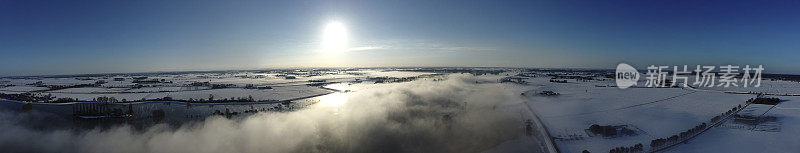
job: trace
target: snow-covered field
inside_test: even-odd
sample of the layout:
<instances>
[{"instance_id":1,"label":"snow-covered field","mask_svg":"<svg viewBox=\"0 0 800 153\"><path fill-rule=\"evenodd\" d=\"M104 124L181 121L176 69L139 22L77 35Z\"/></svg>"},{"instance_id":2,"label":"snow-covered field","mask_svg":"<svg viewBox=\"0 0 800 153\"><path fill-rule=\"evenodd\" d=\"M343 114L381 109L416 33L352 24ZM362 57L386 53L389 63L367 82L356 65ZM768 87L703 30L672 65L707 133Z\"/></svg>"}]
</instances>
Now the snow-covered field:
<instances>
[{"instance_id":1,"label":"snow-covered field","mask_svg":"<svg viewBox=\"0 0 800 153\"><path fill-rule=\"evenodd\" d=\"M11 110L22 110L28 112L0 111L0 147L9 152L56 152L65 150L73 152L477 152L487 150L510 151L502 146L509 146L518 150L522 147L529 151L539 151L536 141L516 141L526 138L521 116L518 112L526 99L504 89L505 85L496 83L499 76L475 76L468 74L454 74L445 76L437 76L409 81L389 81L385 83L375 83L368 80L335 83L322 87L345 89L331 94L287 102L258 104L247 102L221 103L189 103L166 101L153 101L116 104L89 102L67 103L38 103L29 105L25 103L2 100L0 106L8 105ZM55 124L44 123L45 130L35 130L19 123L42 122L36 113L61 109L58 113L68 121L80 122L73 125L59 126L79 128L88 123L78 121L123 121L127 123L156 123L141 130L134 130L126 124L104 128L87 127L79 132L54 129ZM100 119L90 113L79 117L72 115L107 108L124 112L132 110L131 116ZM205 94L209 92L230 92L218 94L245 94L262 91L239 88L224 88L211 90L168 92L163 93L180 93L192 98L195 91ZM280 88L291 88L293 92L312 92L321 86L276 86L265 90L285 90ZM163 122L172 123L190 122L174 127L162 126ZM33 136L29 139L15 139L21 136ZM73 94L94 90L75 90ZM297 104L314 104L297 107ZM296 110L287 111L286 106ZM95 93L80 93L87 96ZM134 94L154 94L150 93L129 93ZM241 116L232 118L230 114ZM170 95L179 98L183 95ZM42 144L41 139L49 140Z\"/></svg>"},{"instance_id":2,"label":"snow-covered field","mask_svg":"<svg viewBox=\"0 0 800 153\"><path fill-rule=\"evenodd\" d=\"M616 147L628 147L640 143L649 147L650 141L659 138L666 138L680 133L703 123L710 123L710 119L739 105L745 105L747 99L757 97L752 94L735 94L716 92L723 90L770 92L795 92L800 90L797 82L763 80L761 88L713 88L713 90L693 90L678 88L637 88L619 89L615 87L598 87L594 85L614 85L613 81L590 81L586 82L571 80L567 83L551 83L547 77L527 79L528 85L517 86L518 90L524 92L530 99L529 103L541 116L562 152L579 152L586 150L593 152L606 152ZM752 105L740 113L762 114L776 116L781 124L776 126L782 131L774 132L733 130L718 126L707 133L701 134L689 143L696 145L679 146L676 152L764 152L761 146L771 146L770 152L792 152L798 150L799 140L792 137L800 134L797 130L800 113L796 102L799 97L778 97L787 100L770 110L771 105ZM592 134L588 130L592 124L605 125L625 125L638 134L613 137L608 137ZM561 95L547 96L536 94L543 91L553 91ZM749 148L750 150L738 150L734 148ZM715 147L705 146L713 143ZM775 128L774 124L767 128Z\"/></svg>"},{"instance_id":3,"label":"snow-covered field","mask_svg":"<svg viewBox=\"0 0 800 153\"><path fill-rule=\"evenodd\" d=\"M188 73L124 74L94 75L86 76L43 76L2 78L4 87L0 88L0 93L10 94L31 93L55 96L54 100L58 98L71 98L80 101L89 101L99 97L112 97L120 101L124 100L128 101L146 99L155 99L167 97L177 100L206 100L213 96L216 100L227 99L251 98L256 101L284 100L330 93L330 90L311 85L318 83L330 83L349 82L379 77L394 77L398 78L422 76L435 73L419 72L393 71L384 69L335 70L302 70L244 71Z\"/></svg>"},{"instance_id":4,"label":"snow-covered field","mask_svg":"<svg viewBox=\"0 0 800 153\"><path fill-rule=\"evenodd\" d=\"M714 90L719 91L725 91L748 92L756 92L777 93L775 94L784 93L796 93L794 94L800 93L800 82L787 81L781 80L762 80L759 87L754 87L755 83L751 84L747 87L744 87L742 83L736 84L739 86L732 86L726 87L722 86L708 87L699 87L698 89Z\"/></svg>"},{"instance_id":5,"label":"snow-covered field","mask_svg":"<svg viewBox=\"0 0 800 153\"><path fill-rule=\"evenodd\" d=\"M699 134L684 144L678 144L665 150L669 152L795 152L800 149L800 139L794 138L800 134L800 96L767 96L780 98L782 102L777 105L746 104L746 100L757 97L753 94L735 94L730 92L760 92L790 94L800 94L800 82L764 79L759 87L648 88L636 87L624 89L614 87L614 80L600 77L591 73L577 73L561 72L553 73L513 70L497 75L472 75L463 81L469 84L498 84L506 75L514 81L499 84L495 90L514 93L510 101L491 107L503 111L520 122L539 117L561 152L606 152L616 147L627 147L642 143L645 147L644 152L652 151L650 145L651 140L673 136L704 123L711 124L711 119L737 106L748 106L736 115L764 117L767 121L748 124L738 120L730 119ZM99 97L113 97L119 100L155 99L169 97L176 100L229 99L251 99L255 101L340 99L344 93L359 95L365 93L377 94L386 89L406 88L410 85L402 78L417 77L412 85L422 83L437 84L448 76L429 76L436 73L385 70L381 69L359 69L355 70L303 70L215 72L211 73L122 74L109 76L69 77L36 77L2 78L0 92L7 94L34 93L62 98L72 98L82 101L91 101ZM544 135L534 134L527 137L517 137L499 144L485 152L547 152ZM602 126L620 126L634 133L606 137L590 131L589 127L596 124ZM595 79L556 79L554 83L551 74L570 76L591 76ZM217 108L197 107L198 112L209 113ZM448 95L443 91L426 91L433 95ZM301 99L335 92L339 93L311 99ZM390 94L409 94L402 91L386 91ZM98 84L92 86L66 87L87 84ZM235 111L244 111L252 108L243 107ZM522 76L514 76L520 73L527 74ZM566 84L556 81L567 80ZM175 110L185 109L175 106Z\"/></svg>"},{"instance_id":6,"label":"snow-covered field","mask_svg":"<svg viewBox=\"0 0 800 153\"><path fill-rule=\"evenodd\" d=\"M750 114L776 117L777 121L773 123L760 123L758 127L748 126L738 126L730 122L725 125L710 130L703 135L691 141L687 144L677 147L668 152L772 152L796 152L800 151L800 139L796 138L800 135L800 102L800 97L794 96L779 96L784 101L773 107L772 105L765 105L755 106L752 111L744 111L739 114Z\"/></svg>"}]
</instances>

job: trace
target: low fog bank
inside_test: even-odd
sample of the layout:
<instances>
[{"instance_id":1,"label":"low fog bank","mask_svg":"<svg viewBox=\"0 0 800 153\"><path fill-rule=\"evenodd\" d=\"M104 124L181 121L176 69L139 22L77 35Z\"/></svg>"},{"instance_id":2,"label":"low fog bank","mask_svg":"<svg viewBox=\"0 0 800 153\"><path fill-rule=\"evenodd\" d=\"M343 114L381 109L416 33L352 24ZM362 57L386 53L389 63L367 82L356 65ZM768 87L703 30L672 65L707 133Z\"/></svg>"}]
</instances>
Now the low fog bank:
<instances>
[{"instance_id":1,"label":"low fog bank","mask_svg":"<svg viewBox=\"0 0 800 153\"><path fill-rule=\"evenodd\" d=\"M137 130L126 125L105 129L88 130L80 132L72 130L43 130L20 125L19 122L30 121L48 122L35 115L19 115L8 112L0 112L0 148L5 152L156 152L160 153L185 152L199 153L210 152L423 152L478 152L491 148L500 143L521 135L521 121L500 110L495 110L495 105L520 96L504 89L502 84L476 82L496 82L496 78L456 74L443 81L423 80L404 83L378 85L382 87L346 93L345 101L340 104L324 104L324 101L307 109L293 112L273 112L261 113L241 119L229 119L217 116L211 117L202 122L188 123L176 128L165 125L158 125L142 130Z\"/></svg>"}]
</instances>

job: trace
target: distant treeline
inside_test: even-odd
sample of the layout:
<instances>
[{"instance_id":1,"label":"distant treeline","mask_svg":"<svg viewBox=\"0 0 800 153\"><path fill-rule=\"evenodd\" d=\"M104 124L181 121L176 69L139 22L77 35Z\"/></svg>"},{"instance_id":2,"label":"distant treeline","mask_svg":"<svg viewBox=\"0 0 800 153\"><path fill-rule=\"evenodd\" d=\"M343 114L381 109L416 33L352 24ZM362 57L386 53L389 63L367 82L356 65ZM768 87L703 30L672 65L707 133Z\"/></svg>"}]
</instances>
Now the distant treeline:
<instances>
[{"instance_id":1,"label":"distant treeline","mask_svg":"<svg viewBox=\"0 0 800 153\"><path fill-rule=\"evenodd\" d=\"M55 97L49 94L45 95L36 93L30 93L10 94L0 93L0 98L18 101L33 102L46 102L51 101L55 99Z\"/></svg>"},{"instance_id":2,"label":"distant treeline","mask_svg":"<svg viewBox=\"0 0 800 153\"><path fill-rule=\"evenodd\" d=\"M10 94L0 93L0 98L4 99L27 102L34 102L57 103L80 102L100 102L121 103L134 102L157 101L174 101L178 102L201 103L216 103L239 102L273 102L279 100L255 100L252 96L244 97L216 98L211 94L209 94L209 98L205 99L202 98L198 99L188 98L190 99L174 99L171 97L166 97L150 99L145 99L145 98L133 100L123 99L118 99L115 97L109 97L103 96L94 98L91 100L81 100L74 98L57 98L49 94L30 93Z\"/></svg>"},{"instance_id":3,"label":"distant treeline","mask_svg":"<svg viewBox=\"0 0 800 153\"><path fill-rule=\"evenodd\" d=\"M760 97L753 99L751 98L749 101L754 104L759 104L774 105L778 104L780 101L780 99L775 97L766 98L762 97Z\"/></svg>"}]
</instances>

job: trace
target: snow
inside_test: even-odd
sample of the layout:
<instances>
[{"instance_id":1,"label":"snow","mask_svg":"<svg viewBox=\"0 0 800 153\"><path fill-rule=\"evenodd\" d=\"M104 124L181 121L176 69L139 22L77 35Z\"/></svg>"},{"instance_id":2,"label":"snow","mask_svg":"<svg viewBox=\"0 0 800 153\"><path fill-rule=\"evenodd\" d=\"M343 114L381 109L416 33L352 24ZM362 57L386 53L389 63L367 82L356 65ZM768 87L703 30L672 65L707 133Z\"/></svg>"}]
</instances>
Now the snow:
<instances>
[{"instance_id":1,"label":"snow","mask_svg":"<svg viewBox=\"0 0 800 153\"><path fill-rule=\"evenodd\" d=\"M647 147L652 139L668 137L677 134L709 120L713 117L741 104L743 105L747 99L755 97L754 95L738 94L730 94L718 92L706 92L675 88L635 88L621 89L614 87L595 87L609 82L587 82L555 83L549 82L549 78L534 78L526 80L531 83L523 88L527 90L526 95L531 99L528 103L542 118L554 137L563 138L568 140L557 140L556 143L562 152L579 152L585 149L594 152L605 152L615 147L630 146L641 143ZM638 131L638 135L607 138L600 136L591 136L585 131L591 124L606 125L626 125ZM541 96L536 93L546 90L554 91L561 94L556 96Z\"/></svg>"},{"instance_id":2,"label":"snow","mask_svg":"<svg viewBox=\"0 0 800 153\"><path fill-rule=\"evenodd\" d=\"M754 87L755 83L751 84L747 87L744 87L740 81L739 86L732 86L726 87L722 86L706 87L697 87L698 89L702 89L720 91L726 91L749 92L755 92L778 93L800 93L800 82L777 80L765 79L761 81L760 87Z\"/></svg>"},{"instance_id":3,"label":"snow","mask_svg":"<svg viewBox=\"0 0 800 153\"><path fill-rule=\"evenodd\" d=\"M292 71L288 76L296 76L296 79L286 79L277 75L283 75L285 71L261 73L243 71L239 72L202 73L139 75L135 74L97 77L66 77L54 78L38 77L16 78L3 78L4 84L11 84L16 86L0 88L0 93L14 94L49 89L45 87L36 87L32 84L41 81L43 86L93 84L101 79L107 82L98 87L71 88L42 92L42 94L50 94L59 98L73 98L86 101L99 97L113 97L119 100L124 99L128 100L151 99L169 97L182 100L195 99L208 99L211 94L217 99L246 98L252 96L254 100L285 100L324 94L333 92L327 89L306 85L313 83L309 80L324 80L324 82L347 82L368 77L386 76L397 77L405 77L418 76L433 73L372 70L352 71L357 73L351 73L351 71L314 71L313 75L308 71ZM195 82L208 82L212 84L233 84L233 87L217 89L213 89L209 86L191 86ZM147 77L143 80L158 80L158 83L148 83L140 84L144 87L133 87L138 83L133 83L134 78ZM273 89L246 89L247 84L259 87L269 86ZM123 78L123 81L115 81L114 78ZM357 75L362 73L367 75Z\"/></svg>"},{"instance_id":4,"label":"snow","mask_svg":"<svg viewBox=\"0 0 800 153\"><path fill-rule=\"evenodd\" d=\"M635 87L624 89L613 87L601 87L615 84L613 80L601 81L578 81L570 78L567 83L549 82L549 77L524 78L527 84L504 83L503 88L523 94L517 102L496 106L513 116L528 113L527 105L540 117L552 136L558 138L555 142L561 152L579 152L583 150L594 152L606 152L614 147L631 146L638 143L649 146L650 140L672 136L703 123L708 123L711 118L740 105L745 105L745 100L756 97L751 94L730 94L721 91L784 93L800 94L800 82L762 80L762 87L697 87L698 90L679 88L647 88ZM175 99L208 99L211 94L215 99L252 97L256 100L289 100L332 93L332 89L339 91L357 92L403 85L396 83L375 84L370 82L355 82L355 80L370 77L412 77L434 73L397 71L375 69L351 71L315 71L313 76L309 71L294 71L202 73L147 75L148 79L165 80L139 88L132 88L133 75L85 78L3 78L4 84L12 84L17 86L0 88L0 93L22 93L49 88L26 85L40 81L46 85L67 85L90 84L102 79L108 82L99 87L72 88L43 92L61 98L75 98L86 101L103 96L131 100L171 97ZM776 106L753 104L741 111L739 115L762 116L775 116L778 122L754 126L735 125L729 121L694 138L666 151L673 152L795 152L800 149L800 139L795 138L800 132L800 96L774 96L785 100ZM522 136L501 144L485 152L540 152L542 148L531 143L542 142L534 136ZM590 134L587 130L592 124L605 125L624 125L636 131L638 135L609 138ZM192 86L188 84L206 81L213 84L232 84L236 87L216 89L205 86ZM311 80L324 80L330 84L323 87L309 86ZM243 87L249 84L272 87L272 89L248 89ZM543 91L552 91L560 94L548 96L537 94ZM481 83L491 77L477 76L475 83ZM220 108L196 107L201 112ZM286 79L277 75L297 76L297 79ZM112 80L118 77L125 78L124 82ZM520 115L520 121L531 116ZM641 86L645 83L641 79L637 85ZM438 79L434 77L421 79Z\"/></svg>"},{"instance_id":5,"label":"snow","mask_svg":"<svg viewBox=\"0 0 800 153\"><path fill-rule=\"evenodd\" d=\"M9 92L15 92L13 93L20 92L28 92L32 91L48 89L49 88L44 87L40 87L22 86L9 86L11 87L0 88L0 92L4 93Z\"/></svg>"},{"instance_id":6,"label":"snow","mask_svg":"<svg viewBox=\"0 0 800 153\"><path fill-rule=\"evenodd\" d=\"M713 129L691 141L687 144L669 150L669 152L761 152L782 153L797 152L800 148L800 141L797 137L800 133L800 116L800 97L779 96L783 100L787 100L777 104L774 109L769 109L770 105L757 105L750 111L744 112L739 114L752 114L777 117L780 131L761 131L748 128L741 129L722 126Z\"/></svg>"}]
</instances>

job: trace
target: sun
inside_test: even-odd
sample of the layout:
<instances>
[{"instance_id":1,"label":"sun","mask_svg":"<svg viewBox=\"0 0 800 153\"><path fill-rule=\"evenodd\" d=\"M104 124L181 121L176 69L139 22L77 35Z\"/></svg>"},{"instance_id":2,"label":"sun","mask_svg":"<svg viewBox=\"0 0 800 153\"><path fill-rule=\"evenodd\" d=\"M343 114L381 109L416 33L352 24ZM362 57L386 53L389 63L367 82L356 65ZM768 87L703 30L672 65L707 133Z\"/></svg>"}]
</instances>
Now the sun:
<instances>
[{"instance_id":1,"label":"sun","mask_svg":"<svg viewBox=\"0 0 800 153\"><path fill-rule=\"evenodd\" d=\"M341 52L346 50L348 45L348 40L347 29L343 23L336 21L328 23L325 27L323 34L323 38L322 45L324 51L331 52Z\"/></svg>"}]
</instances>

